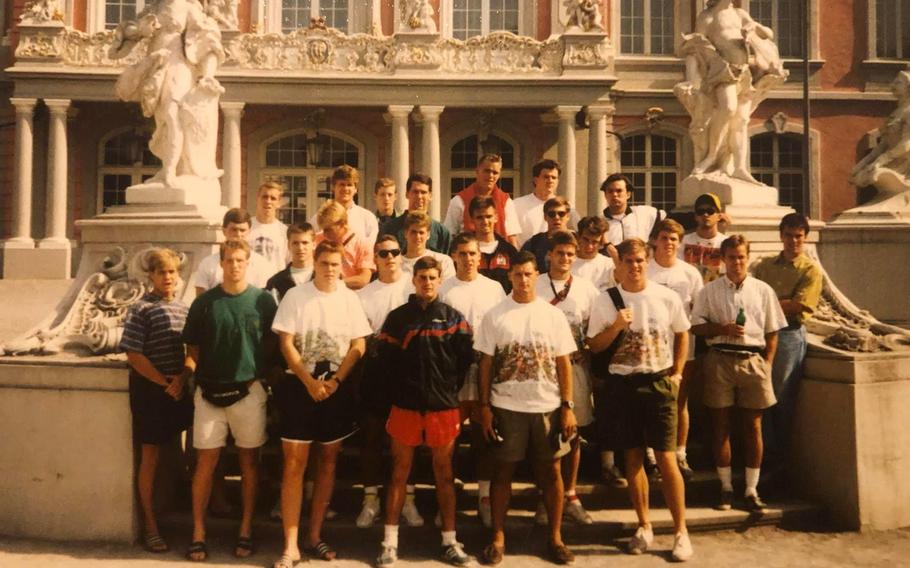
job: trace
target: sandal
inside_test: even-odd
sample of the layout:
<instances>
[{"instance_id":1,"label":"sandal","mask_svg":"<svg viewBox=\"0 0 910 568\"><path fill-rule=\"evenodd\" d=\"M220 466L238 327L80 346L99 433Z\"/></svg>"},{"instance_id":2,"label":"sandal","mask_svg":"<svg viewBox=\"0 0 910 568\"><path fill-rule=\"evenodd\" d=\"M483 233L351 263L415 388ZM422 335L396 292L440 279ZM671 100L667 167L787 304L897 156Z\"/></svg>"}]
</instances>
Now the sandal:
<instances>
[{"instance_id":1,"label":"sandal","mask_svg":"<svg viewBox=\"0 0 910 568\"><path fill-rule=\"evenodd\" d=\"M296 559L286 554L282 554L282 555L272 566L272 568L295 568L296 564L300 562L300 558Z\"/></svg>"},{"instance_id":2,"label":"sandal","mask_svg":"<svg viewBox=\"0 0 910 568\"><path fill-rule=\"evenodd\" d=\"M504 555L504 547L499 546L491 543L482 551L482 559L485 564L490 565L496 565L502 562Z\"/></svg>"},{"instance_id":3,"label":"sandal","mask_svg":"<svg viewBox=\"0 0 910 568\"><path fill-rule=\"evenodd\" d=\"M253 541L251 536L238 536L235 546L234 555L237 558L246 558L250 556L254 553L254 548Z\"/></svg>"},{"instance_id":4,"label":"sandal","mask_svg":"<svg viewBox=\"0 0 910 568\"><path fill-rule=\"evenodd\" d=\"M145 550L151 553L163 553L168 551L169 547L162 537L158 534L146 534L144 540L143 545Z\"/></svg>"},{"instance_id":5,"label":"sandal","mask_svg":"<svg viewBox=\"0 0 910 568\"><path fill-rule=\"evenodd\" d=\"M188 560L196 562L202 562L208 559L208 552L206 544L204 541L193 541L189 547L185 555ZM201 553L202 557L194 557L193 555Z\"/></svg>"},{"instance_id":6,"label":"sandal","mask_svg":"<svg viewBox=\"0 0 910 568\"><path fill-rule=\"evenodd\" d=\"M332 561L337 557L337 553L324 541L319 541L314 547L304 547L303 550L309 556L326 561Z\"/></svg>"}]
</instances>

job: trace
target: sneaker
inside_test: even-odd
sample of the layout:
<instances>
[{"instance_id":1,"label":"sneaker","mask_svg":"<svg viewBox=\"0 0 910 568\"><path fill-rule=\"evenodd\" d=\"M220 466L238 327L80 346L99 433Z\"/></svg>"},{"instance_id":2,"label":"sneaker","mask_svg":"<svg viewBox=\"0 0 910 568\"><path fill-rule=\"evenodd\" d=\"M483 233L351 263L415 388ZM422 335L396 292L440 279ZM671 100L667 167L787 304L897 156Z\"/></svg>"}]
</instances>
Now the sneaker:
<instances>
[{"instance_id":1,"label":"sneaker","mask_svg":"<svg viewBox=\"0 0 910 568\"><path fill-rule=\"evenodd\" d=\"M629 543L627 548L628 554L639 555L646 551L650 547L653 542L653 529L639 526Z\"/></svg>"},{"instance_id":2,"label":"sneaker","mask_svg":"<svg viewBox=\"0 0 910 568\"><path fill-rule=\"evenodd\" d=\"M386 566L390 566L396 563L398 559L397 548L383 544L380 555L377 557L376 566L381 567Z\"/></svg>"},{"instance_id":3,"label":"sneaker","mask_svg":"<svg viewBox=\"0 0 910 568\"><path fill-rule=\"evenodd\" d=\"M534 519L535 524L539 526L544 526L548 525L549 521L548 514L545 503L541 496L538 501Z\"/></svg>"},{"instance_id":4,"label":"sneaker","mask_svg":"<svg viewBox=\"0 0 910 568\"><path fill-rule=\"evenodd\" d=\"M492 526L492 518L490 498L488 497L479 498L478 509L478 515L484 527L489 528Z\"/></svg>"},{"instance_id":5,"label":"sneaker","mask_svg":"<svg viewBox=\"0 0 910 568\"><path fill-rule=\"evenodd\" d=\"M567 499L564 508L564 517L568 518L576 523L583 525L588 525L593 524L593 520L591 516L584 508L580 500L576 498L571 500Z\"/></svg>"},{"instance_id":6,"label":"sneaker","mask_svg":"<svg viewBox=\"0 0 910 568\"><path fill-rule=\"evenodd\" d=\"M757 493L754 494L746 495L745 500L745 506L746 510L752 513L765 513L767 507L766 503L761 500Z\"/></svg>"},{"instance_id":7,"label":"sneaker","mask_svg":"<svg viewBox=\"0 0 910 568\"><path fill-rule=\"evenodd\" d=\"M694 476L694 472L688 463L686 458L679 459L678 457L677 461L679 470L685 482L691 481Z\"/></svg>"},{"instance_id":8,"label":"sneaker","mask_svg":"<svg viewBox=\"0 0 910 568\"><path fill-rule=\"evenodd\" d=\"M379 496L375 494L364 494L362 509L356 520L356 526L359 528L367 528L373 525L378 516L380 508Z\"/></svg>"},{"instance_id":9,"label":"sneaker","mask_svg":"<svg viewBox=\"0 0 910 568\"><path fill-rule=\"evenodd\" d=\"M732 491L721 490L720 500L716 508L717 510L726 511L732 509L733 495Z\"/></svg>"},{"instance_id":10,"label":"sneaker","mask_svg":"<svg viewBox=\"0 0 910 568\"><path fill-rule=\"evenodd\" d=\"M462 543L456 542L456 543L442 547L441 558L450 564L456 566L469 566L473 565L475 561L474 558L464 552L464 547Z\"/></svg>"},{"instance_id":11,"label":"sneaker","mask_svg":"<svg viewBox=\"0 0 910 568\"><path fill-rule=\"evenodd\" d=\"M615 465L602 469L602 476L606 485L620 489L627 488L628 483L620 469Z\"/></svg>"},{"instance_id":12,"label":"sneaker","mask_svg":"<svg viewBox=\"0 0 910 568\"><path fill-rule=\"evenodd\" d=\"M672 557L674 561L680 562L684 562L688 560L693 556L694 552L689 538L688 533L678 533L675 537L672 552Z\"/></svg>"},{"instance_id":13,"label":"sneaker","mask_svg":"<svg viewBox=\"0 0 910 568\"><path fill-rule=\"evenodd\" d=\"M405 520L406 524L411 527L420 527L424 525L424 519L420 514L416 506L413 495L407 495L403 506L401 515Z\"/></svg>"}]
</instances>

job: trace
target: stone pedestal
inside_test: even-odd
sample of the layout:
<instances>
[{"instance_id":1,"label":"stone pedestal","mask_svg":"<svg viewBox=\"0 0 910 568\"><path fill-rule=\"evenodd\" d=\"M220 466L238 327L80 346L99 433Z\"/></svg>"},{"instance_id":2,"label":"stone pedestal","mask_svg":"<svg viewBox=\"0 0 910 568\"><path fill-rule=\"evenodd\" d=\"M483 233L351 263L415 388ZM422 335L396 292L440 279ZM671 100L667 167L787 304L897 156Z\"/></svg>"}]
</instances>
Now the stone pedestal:
<instances>
[{"instance_id":1,"label":"stone pedestal","mask_svg":"<svg viewBox=\"0 0 910 568\"><path fill-rule=\"evenodd\" d=\"M910 280L910 223L861 224L859 215L842 215L821 230L819 252L825 268L844 293L856 303L874 314L878 319L906 327L910 322L910 297L906 294L907 284Z\"/></svg>"},{"instance_id":2,"label":"stone pedestal","mask_svg":"<svg viewBox=\"0 0 910 568\"><path fill-rule=\"evenodd\" d=\"M562 64L564 76L576 74L586 74L592 71L608 71L612 66L613 62L608 36L602 32L567 32L560 36L564 48Z\"/></svg>"},{"instance_id":3,"label":"stone pedestal","mask_svg":"<svg viewBox=\"0 0 910 568\"><path fill-rule=\"evenodd\" d=\"M399 32L395 34L396 46L394 54L394 60L396 71L422 71L438 69L442 62L440 55L435 48L440 37L439 33L421 32Z\"/></svg>"},{"instance_id":4,"label":"stone pedestal","mask_svg":"<svg viewBox=\"0 0 910 568\"><path fill-rule=\"evenodd\" d=\"M830 519L843 528L858 530L887 530L910 525L910 431L903 426L910 421L910 352L862 354L838 353L810 348L795 416L791 478L801 495L825 506Z\"/></svg>"},{"instance_id":5,"label":"stone pedestal","mask_svg":"<svg viewBox=\"0 0 910 568\"><path fill-rule=\"evenodd\" d=\"M186 210L185 206L190 206L189 210L201 217L216 218L223 209L221 203L222 192L220 183L217 178L204 179L194 176L178 176L173 186L167 188L162 182L148 182L128 187L126 191L126 202L131 205L153 209L162 212L173 206Z\"/></svg>"}]
</instances>

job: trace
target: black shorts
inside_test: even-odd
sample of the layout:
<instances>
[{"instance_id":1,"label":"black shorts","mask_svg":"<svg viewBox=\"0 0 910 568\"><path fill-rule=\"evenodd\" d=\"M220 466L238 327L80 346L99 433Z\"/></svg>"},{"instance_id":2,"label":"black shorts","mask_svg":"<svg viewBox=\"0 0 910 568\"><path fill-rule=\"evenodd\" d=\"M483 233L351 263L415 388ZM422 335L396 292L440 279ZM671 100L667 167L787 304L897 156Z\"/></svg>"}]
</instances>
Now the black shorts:
<instances>
[{"instance_id":1,"label":"black shorts","mask_svg":"<svg viewBox=\"0 0 910 568\"><path fill-rule=\"evenodd\" d=\"M678 386L669 379L669 371L655 374L645 374L609 377L611 399L609 406L612 413L608 416L609 436L613 449L620 450L649 447L657 451L672 451L676 450L677 428L677 408Z\"/></svg>"},{"instance_id":2,"label":"black shorts","mask_svg":"<svg viewBox=\"0 0 910 568\"><path fill-rule=\"evenodd\" d=\"M129 376L129 395L134 437L139 444L161 445L168 443L193 423L193 399L187 392L181 400L177 401L165 393L165 389L131 370Z\"/></svg>"},{"instance_id":3,"label":"black shorts","mask_svg":"<svg viewBox=\"0 0 910 568\"><path fill-rule=\"evenodd\" d=\"M294 375L286 374L276 387L275 400L279 415L279 430L281 439L286 441L311 442L326 444L343 440L357 431L356 416L356 381L345 380L334 394L322 402L314 401L301 381Z\"/></svg>"}]
</instances>

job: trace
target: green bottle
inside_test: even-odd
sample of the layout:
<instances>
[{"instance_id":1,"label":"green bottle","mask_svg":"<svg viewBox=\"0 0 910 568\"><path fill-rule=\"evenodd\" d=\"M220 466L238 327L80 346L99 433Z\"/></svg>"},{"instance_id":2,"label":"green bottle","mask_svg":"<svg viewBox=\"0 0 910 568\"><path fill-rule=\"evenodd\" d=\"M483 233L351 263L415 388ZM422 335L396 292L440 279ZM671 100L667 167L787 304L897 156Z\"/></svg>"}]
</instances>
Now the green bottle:
<instances>
[{"instance_id":1,"label":"green bottle","mask_svg":"<svg viewBox=\"0 0 910 568\"><path fill-rule=\"evenodd\" d=\"M746 317L743 308L741 307L738 312L735 321L736 325L740 326L744 326L746 321Z\"/></svg>"}]
</instances>

